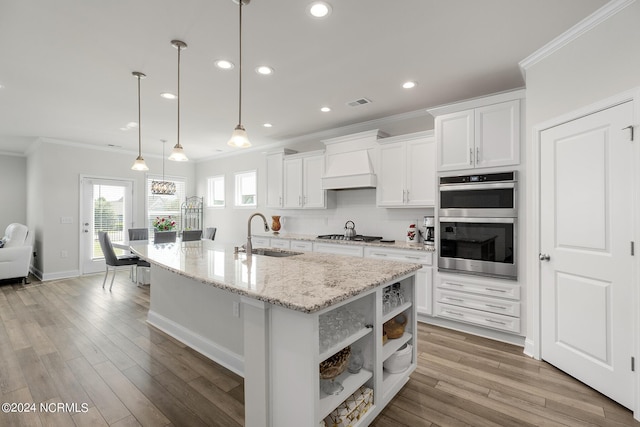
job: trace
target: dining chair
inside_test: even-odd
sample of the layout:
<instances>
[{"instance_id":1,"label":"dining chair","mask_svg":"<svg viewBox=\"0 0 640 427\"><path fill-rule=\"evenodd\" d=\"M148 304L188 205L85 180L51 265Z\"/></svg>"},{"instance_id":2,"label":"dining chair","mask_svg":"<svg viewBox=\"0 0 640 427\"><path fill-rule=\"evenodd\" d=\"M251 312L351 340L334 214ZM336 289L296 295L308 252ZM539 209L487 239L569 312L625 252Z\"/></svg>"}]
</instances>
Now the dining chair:
<instances>
[{"instance_id":1,"label":"dining chair","mask_svg":"<svg viewBox=\"0 0 640 427\"><path fill-rule=\"evenodd\" d=\"M172 243L176 241L176 231L165 231L161 232L155 232L154 235L154 244L167 243Z\"/></svg>"},{"instance_id":2,"label":"dining chair","mask_svg":"<svg viewBox=\"0 0 640 427\"><path fill-rule=\"evenodd\" d=\"M146 228L130 228L129 230L128 228L129 241L142 240L148 240L149 238L149 230Z\"/></svg>"},{"instance_id":3,"label":"dining chair","mask_svg":"<svg viewBox=\"0 0 640 427\"><path fill-rule=\"evenodd\" d=\"M102 287L104 288L109 271L109 267L112 267L113 271L113 275L111 281L109 290L111 291L117 270L120 267L125 267L129 268L132 266L137 266L140 257L133 255L127 255L117 256L113 248L110 238L106 232L98 232L99 241L105 260L106 269Z\"/></svg>"},{"instance_id":4,"label":"dining chair","mask_svg":"<svg viewBox=\"0 0 640 427\"><path fill-rule=\"evenodd\" d=\"M205 230L204 234L203 239L208 240L215 240L215 237L217 229L216 227L207 227Z\"/></svg>"},{"instance_id":5,"label":"dining chair","mask_svg":"<svg viewBox=\"0 0 640 427\"><path fill-rule=\"evenodd\" d=\"M182 233L182 240L183 242L188 241L196 241L201 239L202 237L202 230L184 230Z\"/></svg>"},{"instance_id":6,"label":"dining chair","mask_svg":"<svg viewBox=\"0 0 640 427\"><path fill-rule=\"evenodd\" d=\"M130 228L128 230L129 242L136 241L149 241L149 232L148 228ZM135 282L140 285L140 268L146 269L150 269L150 263L141 259L135 267Z\"/></svg>"}]
</instances>

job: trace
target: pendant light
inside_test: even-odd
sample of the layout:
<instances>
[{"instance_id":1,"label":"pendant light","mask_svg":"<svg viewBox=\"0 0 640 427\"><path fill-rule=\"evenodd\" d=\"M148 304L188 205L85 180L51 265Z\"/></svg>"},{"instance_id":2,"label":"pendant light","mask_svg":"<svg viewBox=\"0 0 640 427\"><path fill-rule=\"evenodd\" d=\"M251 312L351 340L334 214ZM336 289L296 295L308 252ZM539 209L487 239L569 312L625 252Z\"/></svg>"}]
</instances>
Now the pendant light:
<instances>
[{"instance_id":1,"label":"pendant light","mask_svg":"<svg viewBox=\"0 0 640 427\"><path fill-rule=\"evenodd\" d=\"M163 144L162 157L162 181L157 181L153 180L151 186L151 190L152 194L159 195L174 195L176 191L176 186L174 182L169 181L165 181L165 157L164 159L165 151L165 146L166 140L160 140Z\"/></svg>"},{"instance_id":2,"label":"pendant light","mask_svg":"<svg viewBox=\"0 0 640 427\"><path fill-rule=\"evenodd\" d=\"M183 148L180 143L180 104L181 100L180 91L180 66L181 50L187 48L187 44L182 41L178 40L172 40L171 43L178 51L177 90L177 142L172 151L171 155L169 156L169 160L176 161L188 161L188 159L184 152Z\"/></svg>"},{"instance_id":3,"label":"pendant light","mask_svg":"<svg viewBox=\"0 0 640 427\"><path fill-rule=\"evenodd\" d=\"M146 77L145 73L135 71L131 74L137 78L138 96L138 137L139 153L131 169L138 171L148 171L148 168L141 154L141 126L140 87L140 80Z\"/></svg>"},{"instance_id":4,"label":"pendant light","mask_svg":"<svg viewBox=\"0 0 640 427\"><path fill-rule=\"evenodd\" d=\"M242 107L242 8L243 4L248 4L251 0L237 0L239 7L239 98L238 119L238 123L233 132L231 138L228 142L228 145L233 147L244 148L252 146L248 139L247 134L242 124L241 117Z\"/></svg>"}]
</instances>

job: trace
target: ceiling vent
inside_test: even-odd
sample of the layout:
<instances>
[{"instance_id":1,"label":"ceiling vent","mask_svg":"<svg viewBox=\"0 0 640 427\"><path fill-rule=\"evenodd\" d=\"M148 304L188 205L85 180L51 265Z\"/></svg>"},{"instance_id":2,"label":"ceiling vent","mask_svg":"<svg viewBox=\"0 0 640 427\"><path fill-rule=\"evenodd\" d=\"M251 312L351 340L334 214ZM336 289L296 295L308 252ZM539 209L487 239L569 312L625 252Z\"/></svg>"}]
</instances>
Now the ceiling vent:
<instances>
[{"instance_id":1,"label":"ceiling vent","mask_svg":"<svg viewBox=\"0 0 640 427\"><path fill-rule=\"evenodd\" d=\"M372 101L366 98L361 98L347 103L348 106L355 107L362 105L368 104L372 102Z\"/></svg>"}]
</instances>

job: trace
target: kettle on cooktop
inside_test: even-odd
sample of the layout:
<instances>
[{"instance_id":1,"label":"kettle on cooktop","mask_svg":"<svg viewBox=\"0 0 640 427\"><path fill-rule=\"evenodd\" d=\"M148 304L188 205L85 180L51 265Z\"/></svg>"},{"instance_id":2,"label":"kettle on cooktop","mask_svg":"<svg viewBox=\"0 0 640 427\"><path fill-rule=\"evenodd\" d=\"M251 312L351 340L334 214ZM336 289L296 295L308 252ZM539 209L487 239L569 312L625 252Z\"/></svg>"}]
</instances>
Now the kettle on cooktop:
<instances>
[{"instance_id":1,"label":"kettle on cooktop","mask_svg":"<svg viewBox=\"0 0 640 427\"><path fill-rule=\"evenodd\" d=\"M344 235L345 239L351 240L352 239L356 237L357 233L355 229L355 223L350 220L345 223L345 228L344 226L345 231Z\"/></svg>"}]
</instances>

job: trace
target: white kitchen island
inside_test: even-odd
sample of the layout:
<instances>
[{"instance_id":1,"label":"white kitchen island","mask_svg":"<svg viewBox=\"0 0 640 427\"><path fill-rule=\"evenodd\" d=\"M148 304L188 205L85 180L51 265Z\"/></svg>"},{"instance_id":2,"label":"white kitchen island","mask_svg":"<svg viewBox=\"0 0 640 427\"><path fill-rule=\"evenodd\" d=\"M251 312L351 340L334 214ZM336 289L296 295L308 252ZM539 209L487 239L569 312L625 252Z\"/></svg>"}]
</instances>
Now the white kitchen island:
<instances>
[{"instance_id":1,"label":"white kitchen island","mask_svg":"<svg viewBox=\"0 0 640 427\"><path fill-rule=\"evenodd\" d=\"M357 425L367 426L402 387L416 366L416 320L414 275L421 265L316 253L302 253L286 257L234 253L234 248L206 240L156 245L131 245L134 252L151 263L151 301L147 322L245 378L245 423L246 427L265 426L281 427L316 426L341 403L362 386L373 390L373 403ZM345 388L339 395L326 395L320 388L319 363L348 346L362 350L365 365L357 375L345 371L338 379ZM345 325L349 332L336 335L332 342L320 341L320 326L346 312L358 317L365 326L356 328ZM412 346L411 364L402 372L392 374L383 369L383 362L406 343ZM402 314L408 319L404 334L383 344L383 323ZM401 289L404 299L393 306L383 305L383 297L393 283Z\"/></svg>"}]
</instances>

